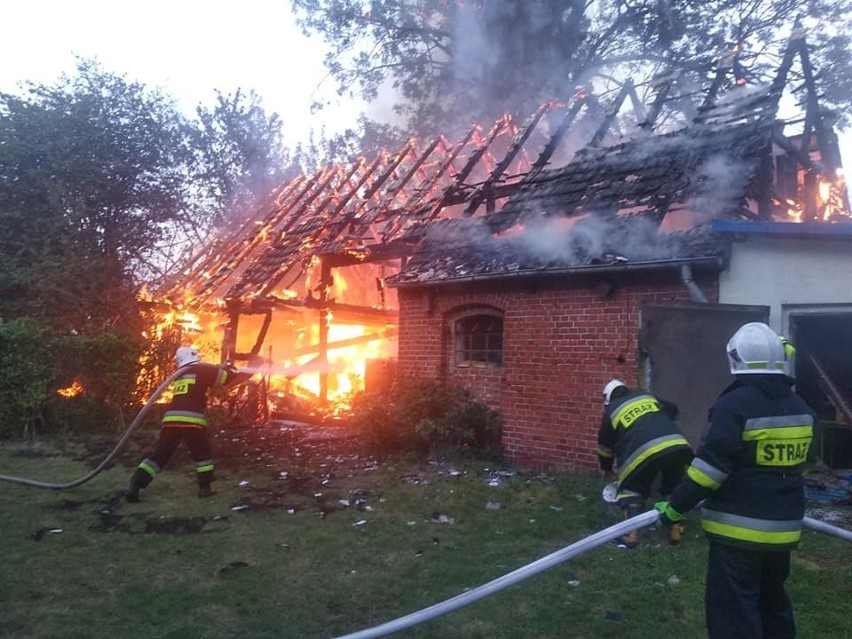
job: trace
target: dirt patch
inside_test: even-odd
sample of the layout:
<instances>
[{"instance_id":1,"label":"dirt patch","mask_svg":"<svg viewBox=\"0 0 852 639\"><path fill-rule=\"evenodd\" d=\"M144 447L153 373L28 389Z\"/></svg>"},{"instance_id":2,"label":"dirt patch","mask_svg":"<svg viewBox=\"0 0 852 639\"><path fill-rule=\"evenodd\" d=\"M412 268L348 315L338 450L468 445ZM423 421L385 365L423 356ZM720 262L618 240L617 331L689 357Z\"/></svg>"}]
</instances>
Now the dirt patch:
<instances>
[{"instance_id":1,"label":"dirt patch","mask_svg":"<svg viewBox=\"0 0 852 639\"><path fill-rule=\"evenodd\" d=\"M133 534L161 534L176 535L210 533L217 532L227 525L229 518L220 516L172 517L167 517L150 513L122 513L118 507L123 501L123 494L119 493L111 498L106 504L102 504L98 512L98 523L90 529L96 532L107 533L119 532Z\"/></svg>"}]
</instances>

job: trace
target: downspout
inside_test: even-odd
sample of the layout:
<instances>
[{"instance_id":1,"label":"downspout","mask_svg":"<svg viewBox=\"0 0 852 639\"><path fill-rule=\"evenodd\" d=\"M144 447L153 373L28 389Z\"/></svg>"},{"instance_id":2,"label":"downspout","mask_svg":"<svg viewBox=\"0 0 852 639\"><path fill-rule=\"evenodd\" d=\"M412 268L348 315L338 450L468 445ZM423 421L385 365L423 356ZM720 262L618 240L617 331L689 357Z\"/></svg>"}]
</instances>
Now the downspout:
<instances>
[{"instance_id":1,"label":"downspout","mask_svg":"<svg viewBox=\"0 0 852 639\"><path fill-rule=\"evenodd\" d=\"M693 278L692 270L690 264L683 264L681 267L681 278L684 284L690 293L693 301L704 304L709 302Z\"/></svg>"}]
</instances>

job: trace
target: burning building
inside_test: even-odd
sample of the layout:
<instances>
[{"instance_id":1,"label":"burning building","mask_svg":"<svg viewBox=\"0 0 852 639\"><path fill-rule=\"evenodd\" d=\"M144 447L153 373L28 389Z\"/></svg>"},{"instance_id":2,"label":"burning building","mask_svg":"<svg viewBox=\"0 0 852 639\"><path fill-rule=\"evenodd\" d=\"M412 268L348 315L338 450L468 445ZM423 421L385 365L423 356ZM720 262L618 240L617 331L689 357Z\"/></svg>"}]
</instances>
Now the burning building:
<instances>
[{"instance_id":1,"label":"burning building","mask_svg":"<svg viewBox=\"0 0 852 639\"><path fill-rule=\"evenodd\" d=\"M503 415L502 445L511 460L523 466L562 469L594 465L602 386L614 376L678 402L687 436L697 441L707 408L729 378L722 345L742 322L762 319L801 343L795 372L838 422L852 423L838 378L851 378L852 344L848 336L852 307L852 259L849 209L836 138L818 102L803 37L795 35L771 85L752 85L737 76L738 65L722 64L696 100L694 88L675 73L658 79L654 101L646 108L629 81L611 104L604 105L588 90L578 90L567 102L542 105L524 124L505 116L486 132L475 125L454 144L442 136L424 145L412 139L396 152L320 170L282 185L256 214L232 223L197 253L190 266L159 288L155 298L173 308L206 317L218 328L220 357L244 364L263 361L269 392L290 396L297 389L322 402L370 382L369 366L402 379L418 377L460 384ZM781 104L794 62L805 80L805 118L782 119ZM828 333L843 343L832 353L817 344ZM620 113L630 100L633 112Z\"/></svg>"}]
</instances>

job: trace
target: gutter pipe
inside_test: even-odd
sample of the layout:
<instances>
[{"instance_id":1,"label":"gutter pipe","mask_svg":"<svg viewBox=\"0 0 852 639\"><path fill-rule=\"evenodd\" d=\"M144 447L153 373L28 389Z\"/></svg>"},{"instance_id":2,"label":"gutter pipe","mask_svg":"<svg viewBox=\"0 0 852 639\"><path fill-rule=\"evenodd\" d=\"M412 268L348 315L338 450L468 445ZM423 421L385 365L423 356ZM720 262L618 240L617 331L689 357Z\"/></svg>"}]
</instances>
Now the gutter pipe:
<instances>
[{"instance_id":1,"label":"gutter pipe","mask_svg":"<svg viewBox=\"0 0 852 639\"><path fill-rule=\"evenodd\" d=\"M704 304L708 304L708 300L694 280L691 267L689 263L681 265L681 280L689 291L693 301Z\"/></svg>"}]
</instances>

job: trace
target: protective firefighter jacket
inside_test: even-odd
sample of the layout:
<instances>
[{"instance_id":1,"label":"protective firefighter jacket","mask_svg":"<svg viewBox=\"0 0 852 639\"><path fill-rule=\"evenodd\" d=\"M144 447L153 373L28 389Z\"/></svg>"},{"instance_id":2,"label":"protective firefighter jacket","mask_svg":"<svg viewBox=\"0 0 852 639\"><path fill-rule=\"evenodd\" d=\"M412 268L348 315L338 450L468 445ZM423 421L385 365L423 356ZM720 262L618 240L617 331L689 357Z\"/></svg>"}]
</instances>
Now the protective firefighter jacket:
<instances>
[{"instance_id":1,"label":"protective firefighter jacket","mask_svg":"<svg viewBox=\"0 0 852 639\"><path fill-rule=\"evenodd\" d=\"M816 414L791 388L793 380L785 376L754 374L741 376L725 390L710 411L709 422L698 451L681 484L672 494L669 505L678 512L685 513L706 498L701 510L702 527L711 539L728 544L770 550L786 550L796 546L800 538L805 505L802 466L807 461Z\"/></svg>"},{"instance_id":2,"label":"protective firefighter jacket","mask_svg":"<svg viewBox=\"0 0 852 639\"><path fill-rule=\"evenodd\" d=\"M171 384L172 400L162 420L162 427L204 428L207 424L205 414L207 403L208 390L215 387L222 387L229 383L234 381L237 376L246 376L237 372L232 367L220 366L202 362L191 365L178 377Z\"/></svg>"},{"instance_id":3,"label":"protective firefighter jacket","mask_svg":"<svg viewBox=\"0 0 852 639\"><path fill-rule=\"evenodd\" d=\"M661 455L683 450L690 451L690 446L673 420L677 410L674 406L642 391L634 391L626 395L612 399L605 409L598 436L598 452L601 469L608 471L612 469L614 459L618 467L618 484L622 484L641 469L650 461Z\"/></svg>"}]
</instances>

